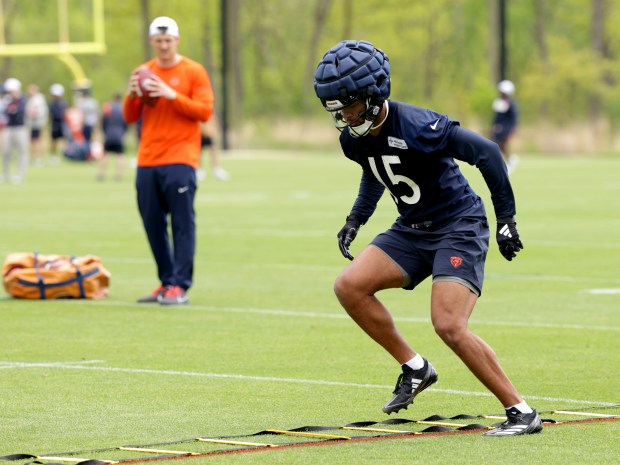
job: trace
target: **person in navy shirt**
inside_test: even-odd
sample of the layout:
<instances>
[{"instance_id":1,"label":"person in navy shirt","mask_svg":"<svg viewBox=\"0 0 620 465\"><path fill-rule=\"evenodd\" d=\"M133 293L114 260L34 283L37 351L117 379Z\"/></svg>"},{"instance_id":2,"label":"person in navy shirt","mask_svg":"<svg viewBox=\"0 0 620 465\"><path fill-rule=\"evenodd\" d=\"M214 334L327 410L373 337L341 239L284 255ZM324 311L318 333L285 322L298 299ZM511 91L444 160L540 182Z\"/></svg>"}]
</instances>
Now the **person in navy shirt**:
<instances>
[{"instance_id":1,"label":"person in navy shirt","mask_svg":"<svg viewBox=\"0 0 620 465\"><path fill-rule=\"evenodd\" d=\"M50 89L50 93L52 97L49 103L49 111L51 127L50 129L51 145L51 159L52 163L59 163L60 155L64 150L64 148L67 130L65 120L65 116L68 105L64 97L65 90L63 84L56 83L51 85Z\"/></svg>"},{"instance_id":2,"label":"person in navy shirt","mask_svg":"<svg viewBox=\"0 0 620 465\"><path fill-rule=\"evenodd\" d=\"M514 171L519 160L519 156L511 152L509 142L516 131L518 123L518 107L513 95L515 91L515 86L513 82L509 80L503 80L498 83L497 88L500 95L494 100L492 105L494 114L493 122L491 130L491 140L497 143L504 158L509 174Z\"/></svg>"},{"instance_id":3,"label":"person in navy shirt","mask_svg":"<svg viewBox=\"0 0 620 465\"><path fill-rule=\"evenodd\" d=\"M344 225L337 235L341 253L352 261L337 278L334 288L341 305L360 327L398 361L402 370L392 396L382 408L387 415L409 406L418 394L437 381L438 375L432 364L413 349L396 327L389 311L374 295L380 290L400 287L410 290L432 275L431 318L436 333L461 359L470 370L498 399L506 410L507 420L485 434L495 436L537 433L542 430L542 423L536 411L525 402L502 368L493 350L468 328L468 320L481 293L490 232L483 202L470 186L455 160L475 165L481 172L490 191L497 222L496 238L501 254L509 261L523 248L515 221L515 201L505 165L497 144L461 126L443 114L388 99L391 87L389 58L369 41L341 41L326 52L316 69L314 85L317 95L341 132L340 143L345 156L361 166L362 172L358 194ZM390 229L380 234L354 258L348 249L361 227L369 220L386 189L392 198L400 215Z\"/></svg>"}]
</instances>

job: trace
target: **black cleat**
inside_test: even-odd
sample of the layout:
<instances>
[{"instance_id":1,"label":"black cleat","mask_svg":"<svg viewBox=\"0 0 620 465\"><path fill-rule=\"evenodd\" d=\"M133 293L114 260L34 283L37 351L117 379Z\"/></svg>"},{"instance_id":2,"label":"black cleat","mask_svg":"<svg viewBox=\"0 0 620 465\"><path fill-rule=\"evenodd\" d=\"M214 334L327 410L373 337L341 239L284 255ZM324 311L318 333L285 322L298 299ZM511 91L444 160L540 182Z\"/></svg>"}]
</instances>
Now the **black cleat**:
<instances>
[{"instance_id":1,"label":"black cleat","mask_svg":"<svg viewBox=\"0 0 620 465\"><path fill-rule=\"evenodd\" d=\"M508 436L539 433L543 430L543 424L538 414L535 409L530 413L523 413L514 408L507 411L507 421L492 426L496 428L482 434L486 436Z\"/></svg>"},{"instance_id":2,"label":"black cleat","mask_svg":"<svg viewBox=\"0 0 620 465\"><path fill-rule=\"evenodd\" d=\"M403 372L399 377L393 392L394 396L384 405L382 409L384 413L390 414L398 411L403 408L407 408L418 394L431 385L437 382L438 376L433 366L425 359L423 368L416 370L411 369L408 365L402 365Z\"/></svg>"}]
</instances>

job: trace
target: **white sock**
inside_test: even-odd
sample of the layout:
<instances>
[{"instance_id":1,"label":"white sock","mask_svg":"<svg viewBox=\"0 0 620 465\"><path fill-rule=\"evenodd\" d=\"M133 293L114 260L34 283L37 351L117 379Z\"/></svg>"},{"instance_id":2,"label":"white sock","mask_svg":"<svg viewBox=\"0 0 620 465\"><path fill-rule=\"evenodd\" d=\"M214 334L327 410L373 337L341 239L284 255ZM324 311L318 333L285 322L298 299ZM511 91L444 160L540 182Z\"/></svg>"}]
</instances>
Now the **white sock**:
<instances>
[{"instance_id":1,"label":"white sock","mask_svg":"<svg viewBox=\"0 0 620 465\"><path fill-rule=\"evenodd\" d=\"M417 355L410 360L405 363L409 367L414 370L418 370L424 367L424 360L420 354L415 354Z\"/></svg>"},{"instance_id":2,"label":"white sock","mask_svg":"<svg viewBox=\"0 0 620 465\"><path fill-rule=\"evenodd\" d=\"M522 402L506 409L507 410L511 410L509 409L515 408L521 412L522 413L532 413L532 411L533 411L525 401L522 401Z\"/></svg>"}]
</instances>

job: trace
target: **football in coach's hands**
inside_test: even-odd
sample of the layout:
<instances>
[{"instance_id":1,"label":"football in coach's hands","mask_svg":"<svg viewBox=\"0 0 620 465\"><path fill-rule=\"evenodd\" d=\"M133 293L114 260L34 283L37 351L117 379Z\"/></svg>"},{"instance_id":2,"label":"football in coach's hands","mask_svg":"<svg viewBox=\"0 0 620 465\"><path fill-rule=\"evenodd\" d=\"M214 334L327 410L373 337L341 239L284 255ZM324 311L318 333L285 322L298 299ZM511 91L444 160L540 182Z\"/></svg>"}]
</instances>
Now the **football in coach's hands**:
<instances>
[{"instance_id":1,"label":"football in coach's hands","mask_svg":"<svg viewBox=\"0 0 620 465\"><path fill-rule=\"evenodd\" d=\"M148 90L149 82L153 78L154 74L151 70L146 67L142 66L136 70L138 78L138 84L141 95L139 95L140 100L145 104L152 107L156 104L158 98L149 96L150 91Z\"/></svg>"}]
</instances>

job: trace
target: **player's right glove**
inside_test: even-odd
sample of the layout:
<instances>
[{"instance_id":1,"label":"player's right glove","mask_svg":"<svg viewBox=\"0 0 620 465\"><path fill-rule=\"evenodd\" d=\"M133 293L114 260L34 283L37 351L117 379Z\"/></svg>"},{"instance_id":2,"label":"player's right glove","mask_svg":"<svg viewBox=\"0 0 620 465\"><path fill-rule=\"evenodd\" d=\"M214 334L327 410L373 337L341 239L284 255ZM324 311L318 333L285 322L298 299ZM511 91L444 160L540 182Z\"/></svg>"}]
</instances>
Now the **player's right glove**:
<instances>
[{"instance_id":1,"label":"player's right glove","mask_svg":"<svg viewBox=\"0 0 620 465\"><path fill-rule=\"evenodd\" d=\"M497 230L496 239L501 253L507 261L511 261L519 251L523 249L523 245L521 241L517 230L516 223L513 218L508 218L506 219L498 219L497 224Z\"/></svg>"},{"instance_id":2,"label":"player's right glove","mask_svg":"<svg viewBox=\"0 0 620 465\"><path fill-rule=\"evenodd\" d=\"M346 219L346 223L339 232L337 236L340 250L343 256L351 261L354 258L349 251L349 247L352 242L355 238L362 223L360 219L354 214L350 214Z\"/></svg>"}]
</instances>

